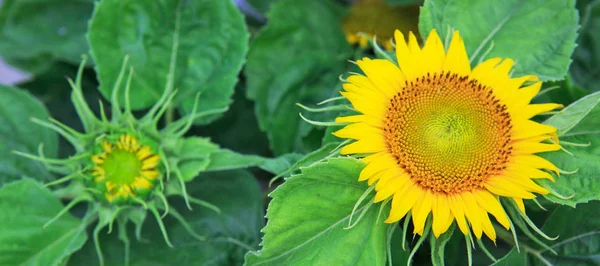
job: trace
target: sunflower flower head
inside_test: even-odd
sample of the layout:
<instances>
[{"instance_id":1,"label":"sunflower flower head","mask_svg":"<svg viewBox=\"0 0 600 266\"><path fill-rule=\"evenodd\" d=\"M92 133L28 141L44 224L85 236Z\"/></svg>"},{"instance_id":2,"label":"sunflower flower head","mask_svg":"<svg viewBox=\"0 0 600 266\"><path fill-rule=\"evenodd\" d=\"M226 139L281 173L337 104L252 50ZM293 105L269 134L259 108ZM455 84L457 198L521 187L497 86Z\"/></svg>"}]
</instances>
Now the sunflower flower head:
<instances>
[{"instance_id":1,"label":"sunflower flower head","mask_svg":"<svg viewBox=\"0 0 600 266\"><path fill-rule=\"evenodd\" d=\"M112 141L108 136L97 148L98 152L90 158L93 164L92 173L94 179L93 181L104 195L109 202L127 201L132 197L138 197L145 199L148 194L155 185L158 178L162 178L159 172L158 166L160 158L150 146L142 143L135 137L129 134L122 134Z\"/></svg>"},{"instance_id":2,"label":"sunflower flower head","mask_svg":"<svg viewBox=\"0 0 600 266\"><path fill-rule=\"evenodd\" d=\"M45 185L61 187L55 191L58 196L73 200L56 216L44 225L51 224L81 201L89 204L84 219L98 219L93 237L100 264L103 265L103 256L98 239L100 231L108 226L110 231L115 220L120 228L119 237L125 244L125 249L129 248L129 241L125 232L126 224L130 221L135 223L138 233L149 212L156 220L168 246L172 246L162 220L163 216L170 215L180 222L192 236L200 240L205 238L195 233L179 213L167 202L167 196L176 195L183 197L188 208L192 209L190 203L194 203L219 212L217 207L200 199L194 198L187 194L185 183L198 174L202 169L193 165L197 164L202 165L203 161L190 157L185 145L197 141L183 137L196 119L223 110L212 110L202 113L197 113L198 95L192 112L178 120L167 122L164 127L159 128L161 118L170 106L175 94L172 87L172 82L168 82L163 94L154 105L141 117L135 117L130 107L130 87L134 69L129 69L129 75L125 83L128 57L125 57L118 79L114 85L111 98L111 116L109 120L101 102L98 117L84 99L81 84L81 80L85 64L85 58L80 67L75 81L69 80L72 90L71 98L85 131L79 132L53 119L48 122L34 119L33 122L56 131L74 147L75 154L65 159L45 158L41 144L38 155L14 152L19 155L43 162L49 170L65 176ZM121 107L119 95L124 82L125 90L125 105Z\"/></svg>"},{"instance_id":3,"label":"sunflower flower head","mask_svg":"<svg viewBox=\"0 0 600 266\"><path fill-rule=\"evenodd\" d=\"M525 214L523 199L536 199L536 194L545 194L550 192L535 181L541 178L553 180L552 172L559 173L558 167L536 154L560 149L554 128L531 120L534 116L562 107L558 104L530 104L541 88L541 83L536 76L511 77L510 73L514 63L511 59L491 58L472 68L459 32L455 31L446 49L437 32L432 30L423 47L418 44L416 36L410 32L408 42L400 31L395 32L395 48L398 65L388 60L365 58L356 62L365 75L355 74L347 78L342 94L360 114L336 118L336 122L345 124L344 128L333 133L336 137L354 140L340 150L341 154L355 154L363 157L366 166L360 174L359 181L366 181L376 190L374 202L391 202L391 211L385 223L394 223L405 217L412 220L415 234L426 236L429 227L436 238L447 231L454 221L466 237L473 233L478 240L484 233L495 242L496 232L490 216L506 229L514 230L511 218L529 220Z\"/></svg>"},{"instance_id":4,"label":"sunflower flower head","mask_svg":"<svg viewBox=\"0 0 600 266\"><path fill-rule=\"evenodd\" d=\"M418 6L404 7L394 7L390 6L383 0L357 0L352 3L349 13L342 21L342 27L346 36L347 41L351 44L357 44L363 48L367 47L369 39L376 37L377 43L385 49L389 51L393 50L392 41L394 30L399 29L403 31L417 31L417 20Z\"/></svg>"}]
</instances>

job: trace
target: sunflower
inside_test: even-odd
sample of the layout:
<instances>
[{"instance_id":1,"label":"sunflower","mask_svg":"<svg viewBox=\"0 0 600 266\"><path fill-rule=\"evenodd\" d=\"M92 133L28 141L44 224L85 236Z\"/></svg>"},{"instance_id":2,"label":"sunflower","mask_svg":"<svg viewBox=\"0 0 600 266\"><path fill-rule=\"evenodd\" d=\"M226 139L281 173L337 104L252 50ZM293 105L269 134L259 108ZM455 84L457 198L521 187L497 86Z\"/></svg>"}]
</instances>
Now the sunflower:
<instances>
[{"instance_id":1,"label":"sunflower","mask_svg":"<svg viewBox=\"0 0 600 266\"><path fill-rule=\"evenodd\" d=\"M159 175L157 168L160 157L152 152L150 147L145 145L140 144L137 138L128 134L123 134L114 142L104 140L101 144L101 152L92 156L92 161L94 165L92 172L95 184L100 184L106 198L110 203L117 199L126 199L137 196L143 197L154 186L154 182Z\"/></svg>"},{"instance_id":2,"label":"sunflower","mask_svg":"<svg viewBox=\"0 0 600 266\"><path fill-rule=\"evenodd\" d=\"M358 44L365 49L368 43L367 35L369 38L377 37L377 42L390 52L393 48L391 41L394 30L399 29L405 31L417 31L418 11L418 6L402 7L391 7L383 0L357 0L351 5L349 13L342 21L342 27L345 33L347 41L351 44Z\"/></svg>"},{"instance_id":3,"label":"sunflower","mask_svg":"<svg viewBox=\"0 0 600 266\"><path fill-rule=\"evenodd\" d=\"M540 91L541 83L536 76L511 77L510 73L514 60L497 58L488 59L472 69L459 31L454 32L447 50L434 29L421 49L414 34L409 34L408 43L400 31L395 32L396 54L399 66L388 60L364 58L356 63L366 75L355 74L349 77L342 93L361 114L336 118L336 122L347 123L345 127L333 134L338 137L357 140L341 148L341 154L358 154L367 164L358 178L376 188L375 202L391 200L391 211L385 223L394 223L411 213L415 233L422 235L430 213L432 230L436 238L446 232L454 221L466 236L471 230L479 240L484 233L495 242L496 236L489 214L508 230L512 225L499 198L512 199L524 214L523 199L534 199L536 194L545 194L549 191L537 184L534 179L543 178L554 180L549 171L559 173L557 166L534 154L561 149L553 127L532 121L533 116L562 107L558 104L530 104L531 99Z\"/></svg>"}]
</instances>

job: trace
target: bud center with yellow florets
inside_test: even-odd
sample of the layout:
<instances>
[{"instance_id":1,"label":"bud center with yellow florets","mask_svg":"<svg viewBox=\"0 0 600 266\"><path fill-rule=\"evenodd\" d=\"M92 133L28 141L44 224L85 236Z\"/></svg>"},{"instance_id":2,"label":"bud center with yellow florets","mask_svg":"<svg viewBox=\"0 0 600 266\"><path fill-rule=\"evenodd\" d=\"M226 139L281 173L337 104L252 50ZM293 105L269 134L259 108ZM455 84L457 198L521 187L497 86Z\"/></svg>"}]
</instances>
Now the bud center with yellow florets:
<instances>
[{"instance_id":1,"label":"bud center with yellow florets","mask_svg":"<svg viewBox=\"0 0 600 266\"><path fill-rule=\"evenodd\" d=\"M145 197L153 186L159 174L157 167L160 157L154 154L149 146L140 144L138 139L128 134L123 134L114 142L104 140L101 145L101 152L92 156L92 161L94 165L92 173L94 177L94 182L99 185L105 196L108 201L112 202L116 199L121 199L125 200L132 197Z\"/></svg>"}]
</instances>

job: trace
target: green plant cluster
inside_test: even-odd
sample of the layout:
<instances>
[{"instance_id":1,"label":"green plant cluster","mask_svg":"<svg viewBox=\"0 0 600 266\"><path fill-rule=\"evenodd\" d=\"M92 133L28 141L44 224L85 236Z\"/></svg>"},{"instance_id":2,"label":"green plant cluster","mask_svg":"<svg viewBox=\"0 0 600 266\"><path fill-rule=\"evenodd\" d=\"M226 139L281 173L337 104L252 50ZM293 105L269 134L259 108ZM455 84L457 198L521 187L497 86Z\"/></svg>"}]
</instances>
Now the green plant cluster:
<instances>
[{"instance_id":1,"label":"green plant cluster","mask_svg":"<svg viewBox=\"0 0 600 266\"><path fill-rule=\"evenodd\" d=\"M542 154L562 171L555 181L535 180L552 192L525 203L528 218L511 231L498 229L498 242L483 239L471 244L453 227L439 238L412 236L410 223L384 224L390 206L371 203L375 193L357 177L366 164L357 158L339 155L339 148L347 143L330 134L336 129L335 118L348 113L349 109L326 100L346 101L338 97L346 74L361 71L351 62L365 57L393 59L395 55L376 46L362 48L348 44L341 24L353 1L335 0L5 0L0 2L0 57L8 65L29 74L29 78L16 84L0 85L0 266L159 265L408 265L562 265L600 266L600 0L517 0L495 1L463 0L386 0L388 5L400 7L420 6L417 24L422 40L434 28L444 41L455 30L459 30L473 66L491 57L512 58L516 63L512 76L537 75L545 84L534 103L562 103L566 108L534 119L555 127L564 150ZM91 184L90 159L106 136L113 140L125 131L152 141L154 152L160 156L160 180L148 195L120 204L108 202ZM551 239L539 239L526 223L533 223Z\"/></svg>"}]
</instances>

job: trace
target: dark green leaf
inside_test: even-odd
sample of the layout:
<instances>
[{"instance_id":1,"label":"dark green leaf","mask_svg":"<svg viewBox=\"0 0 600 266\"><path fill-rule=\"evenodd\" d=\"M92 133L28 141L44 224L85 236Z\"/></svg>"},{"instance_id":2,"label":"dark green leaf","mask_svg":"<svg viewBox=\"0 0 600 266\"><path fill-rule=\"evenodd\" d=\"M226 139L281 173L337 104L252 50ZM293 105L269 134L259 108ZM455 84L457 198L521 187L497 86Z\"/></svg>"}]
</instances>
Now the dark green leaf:
<instances>
[{"instance_id":1,"label":"dark green leaf","mask_svg":"<svg viewBox=\"0 0 600 266\"><path fill-rule=\"evenodd\" d=\"M335 158L303 169L301 174L289 178L271 194L272 200L267 210L268 225L262 230L265 234L262 244L262 250L247 254L245 265L384 265L386 260L386 227L383 223L383 218L376 223L379 205L372 206L360 222L351 229L344 229L348 224L352 210L357 200L367 190L367 184L356 181L364 163L352 158ZM357 214L364 209L364 205L358 209Z\"/></svg>"},{"instance_id":2,"label":"dark green leaf","mask_svg":"<svg viewBox=\"0 0 600 266\"><path fill-rule=\"evenodd\" d=\"M64 259L82 247L87 238L85 231L86 225L76 218L66 214L45 228L42 228L44 224L52 219L63 207L59 200L53 196L49 190L42 188L40 184L30 179L25 179L13 183L5 184L0 190L0 239L0 265L45 266L63 265Z\"/></svg>"},{"instance_id":3,"label":"dark green leaf","mask_svg":"<svg viewBox=\"0 0 600 266\"><path fill-rule=\"evenodd\" d=\"M427 36L432 29L436 29L443 41L449 33L448 28L459 30L469 54L473 66L493 42L493 48L484 58L501 57L515 59L514 76L531 75L537 75L542 81L563 79L571 61L570 57L575 47L578 25L578 15L575 7L575 0L510 0L501 2L471 0L463 1L439 0L426 0L421 10L419 28L422 35Z\"/></svg>"},{"instance_id":4,"label":"dark green leaf","mask_svg":"<svg viewBox=\"0 0 600 266\"><path fill-rule=\"evenodd\" d=\"M406 6L417 5L421 5L423 2L423 0L385 0L389 5L394 6Z\"/></svg>"},{"instance_id":5,"label":"dark green leaf","mask_svg":"<svg viewBox=\"0 0 600 266\"><path fill-rule=\"evenodd\" d=\"M558 240L547 242L558 254L558 257L547 251L542 252L542 255L551 263L556 266L591 266L600 264L600 212L598 212L600 206L600 202L595 201L584 204L579 204L576 209L571 207L563 206L556 209L548 219L543 228L544 232L551 236L560 236ZM538 263L540 266L545 264Z\"/></svg>"},{"instance_id":6,"label":"dark green leaf","mask_svg":"<svg viewBox=\"0 0 600 266\"><path fill-rule=\"evenodd\" d=\"M47 68L55 58L77 64L81 61L81 54L88 54L88 46L85 36L88 21L91 15L93 7L93 1L89 0L28 0L22 1L4 0L0 12L0 54L10 62L17 66L33 72L41 71Z\"/></svg>"},{"instance_id":7,"label":"dark green leaf","mask_svg":"<svg viewBox=\"0 0 600 266\"><path fill-rule=\"evenodd\" d=\"M570 72L575 82L584 89L590 91L600 91L600 67L597 62L600 62L600 1L582 1L578 1L578 7L580 7L580 13L582 16L581 22L582 26L580 30L580 36L578 40L578 45L573 55L573 63L571 67Z\"/></svg>"},{"instance_id":8,"label":"dark green leaf","mask_svg":"<svg viewBox=\"0 0 600 266\"><path fill-rule=\"evenodd\" d=\"M202 171L206 169L210 163L210 158L212 153L216 152L220 148L215 144L211 143L209 139L198 137L188 137L190 138L179 139L176 145L176 149L174 152L179 160L178 162L172 162L178 165L185 181L190 181Z\"/></svg>"},{"instance_id":9,"label":"dark green leaf","mask_svg":"<svg viewBox=\"0 0 600 266\"><path fill-rule=\"evenodd\" d=\"M132 107L136 109L147 107L159 99L170 79L178 92L175 102L186 112L191 112L196 95L200 93L199 111L203 111L226 108L230 103L238 73L242 65L247 49L248 34L241 14L232 1L199 0L195 1L173 0L150 1L116 0L104 0L97 5L90 23L89 38L93 57L97 64L96 68L101 85L100 90L108 97L111 93L125 55L130 55L130 65L136 70L131 87ZM215 119L218 115L213 115L196 122L206 123Z\"/></svg>"},{"instance_id":10,"label":"dark green leaf","mask_svg":"<svg viewBox=\"0 0 600 266\"><path fill-rule=\"evenodd\" d=\"M198 234L207 236L209 240L202 242L193 238L180 223L168 216L164 220L170 239L176 248L168 248L153 218L147 218L142 235L146 242L138 242L132 233L128 234L131 242L130 266L167 266L200 265L242 265L243 257L247 249L231 242L239 241L243 245L256 249L260 240L259 230L264 224L262 203L259 186L252 175L243 170L208 173L204 173L192 182L187 184L188 192L191 196L207 201L219 207L222 213L218 214L211 210L194 205L194 211L188 211L182 200L168 199L179 211ZM124 259L124 247L117 237L117 231L109 235L101 233L101 243L105 257L105 265L123 265ZM81 252L74 254L68 265L76 266L85 265L93 266L98 265L98 260L92 243L88 243Z\"/></svg>"},{"instance_id":11,"label":"dark green leaf","mask_svg":"<svg viewBox=\"0 0 600 266\"><path fill-rule=\"evenodd\" d=\"M301 155L297 154L288 154L275 158L266 158L254 155L243 155L227 149L222 149L215 152L210 155L210 163L206 169L206 171L215 171L245 168L256 166L266 171L277 174L286 170L295 162L300 159Z\"/></svg>"},{"instance_id":12,"label":"dark green leaf","mask_svg":"<svg viewBox=\"0 0 600 266\"><path fill-rule=\"evenodd\" d=\"M515 248L513 248L507 255L502 258L501 258L496 262L491 265L494 266L523 266L527 265L527 255L525 251L521 250L521 252L520 252Z\"/></svg>"},{"instance_id":13,"label":"dark green leaf","mask_svg":"<svg viewBox=\"0 0 600 266\"><path fill-rule=\"evenodd\" d=\"M340 22L344 13L342 7L329 0L310 0L306 1L282 0L273 5L268 17L270 22L260 31L251 45L245 74L248 84L248 97L255 100L257 117L261 128L267 133L272 150L277 154L283 154L289 152L308 152L319 147L322 131L317 131L309 124L301 120L298 114L301 110L294 104L299 103L311 105L335 95L339 88L338 76L344 73L350 53L350 48L345 39ZM313 119L332 119L325 116L309 116ZM310 141L315 138L311 134L317 135L315 143Z\"/></svg>"},{"instance_id":14,"label":"dark green leaf","mask_svg":"<svg viewBox=\"0 0 600 266\"><path fill-rule=\"evenodd\" d=\"M57 156L57 134L53 131L40 126L30 121L31 117L46 121L49 116L47 111L42 104L28 93L19 89L0 85L0 184L19 179L23 176L29 176L41 180L49 180L53 178L41 163L13 154L13 151L17 151L34 154L38 154L38 145L43 144L45 156L53 158Z\"/></svg>"}]
</instances>

